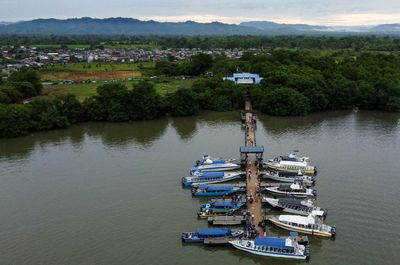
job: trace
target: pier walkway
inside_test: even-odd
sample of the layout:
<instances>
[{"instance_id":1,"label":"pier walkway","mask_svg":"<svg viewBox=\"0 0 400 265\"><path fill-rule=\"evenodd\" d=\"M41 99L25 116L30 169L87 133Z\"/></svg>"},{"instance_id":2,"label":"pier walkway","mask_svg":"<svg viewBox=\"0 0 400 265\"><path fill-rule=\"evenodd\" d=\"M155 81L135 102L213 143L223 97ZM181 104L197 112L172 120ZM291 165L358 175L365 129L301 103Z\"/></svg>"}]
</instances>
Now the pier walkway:
<instances>
[{"instance_id":1,"label":"pier walkway","mask_svg":"<svg viewBox=\"0 0 400 265\"><path fill-rule=\"evenodd\" d=\"M255 154L248 154L246 161L246 172L247 192L247 196L251 196L255 199L252 203L248 202L247 205L247 209L251 216L252 222L254 224L257 231L261 236L264 232L262 228L257 225L263 220L262 207L262 197L259 197L256 195L260 185L258 177L258 171L256 163L257 159ZM255 120L253 116L252 104L250 99L245 99L245 146L256 146L255 127Z\"/></svg>"}]
</instances>

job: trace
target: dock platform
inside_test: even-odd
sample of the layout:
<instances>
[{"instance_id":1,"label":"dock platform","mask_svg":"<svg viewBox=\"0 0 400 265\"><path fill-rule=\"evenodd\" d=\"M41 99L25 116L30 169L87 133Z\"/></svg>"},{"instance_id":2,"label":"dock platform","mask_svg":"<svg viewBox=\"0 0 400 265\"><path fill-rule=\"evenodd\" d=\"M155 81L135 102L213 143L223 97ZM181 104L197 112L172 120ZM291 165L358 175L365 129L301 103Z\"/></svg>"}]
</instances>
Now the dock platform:
<instances>
[{"instance_id":1,"label":"dock platform","mask_svg":"<svg viewBox=\"0 0 400 265\"><path fill-rule=\"evenodd\" d=\"M246 221L246 219L244 215L236 215L234 216L222 216L210 217L208 218L208 222L209 224L217 226L218 225L226 226L233 225L240 225L245 223Z\"/></svg>"},{"instance_id":2,"label":"dock platform","mask_svg":"<svg viewBox=\"0 0 400 265\"><path fill-rule=\"evenodd\" d=\"M257 158L256 154L246 154L246 174L247 196L253 198L252 203L251 200L247 203L247 208L251 222L254 225L255 229L259 235L262 235L264 232L263 228L258 225L263 221L262 203L262 199L260 195L260 184L258 176L258 170L259 170L257 166L259 162ZM255 126L251 100L248 97L245 101L245 147L256 147Z\"/></svg>"}]
</instances>

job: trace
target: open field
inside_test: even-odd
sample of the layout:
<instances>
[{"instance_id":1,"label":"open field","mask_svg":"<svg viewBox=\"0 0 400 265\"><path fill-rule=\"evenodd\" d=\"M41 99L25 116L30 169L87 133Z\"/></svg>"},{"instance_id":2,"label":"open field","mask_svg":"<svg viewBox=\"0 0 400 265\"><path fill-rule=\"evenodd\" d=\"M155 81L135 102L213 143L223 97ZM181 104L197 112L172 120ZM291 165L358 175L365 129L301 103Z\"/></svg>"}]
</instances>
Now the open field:
<instances>
[{"instance_id":1,"label":"open field","mask_svg":"<svg viewBox=\"0 0 400 265\"><path fill-rule=\"evenodd\" d=\"M68 84L46 85L43 88L43 92L41 97L55 97L59 95L72 94L76 95L78 99L82 101L87 97L92 96L97 94L96 88L104 83L80 83L78 84ZM189 79L185 80L172 80L165 82L154 82L155 89L159 94L163 95L174 92L179 88L190 88L194 80L195 79ZM138 78L137 80L122 82L121 83L125 85L130 89L136 83L140 81Z\"/></svg>"},{"instance_id":2,"label":"open field","mask_svg":"<svg viewBox=\"0 0 400 265\"><path fill-rule=\"evenodd\" d=\"M75 81L98 80L103 80L124 79L141 77L154 68L154 62L144 62L142 63L84 63L62 64L50 65L41 69L42 81L55 81L70 80Z\"/></svg>"},{"instance_id":3,"label":"open field","mask_svg":"<svg viewBox=\"0 0 400 265\"><path fill-rule=\"evenodd\" d=\"M90 80L107 80L120 79L137 78L142 76L141 72L137 70L133 70L129 71L98 71L90 72L92 71L74 72L57 72L42 74L42 80L46 81L69 80L75 81Z\"/></svg>"},{"instance_id":4,"label":"open field","mask_svg":"<svg viewBox=\"0 0 400 265\"><path fill-rule=\"evenodd\" d=\"M153 62L117 63L108 62L100 63L93 62L91 63L77 63L59 64L49 65L44 67L40 70L42 74L57 72L82 72L86 71L86 72L109 71L122 71L143 70L141 71L154 69L155 63Z\"/></svg>"}]
</instances>

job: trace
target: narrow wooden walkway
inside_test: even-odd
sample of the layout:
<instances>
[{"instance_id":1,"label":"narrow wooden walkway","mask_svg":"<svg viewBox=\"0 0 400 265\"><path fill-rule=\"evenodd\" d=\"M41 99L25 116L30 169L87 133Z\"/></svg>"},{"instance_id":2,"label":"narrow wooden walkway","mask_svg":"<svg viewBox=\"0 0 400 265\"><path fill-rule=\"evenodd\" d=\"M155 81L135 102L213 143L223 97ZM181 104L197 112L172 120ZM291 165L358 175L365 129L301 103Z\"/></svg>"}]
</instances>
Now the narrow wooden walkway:
<instances>
[{"instance_id":1,"label":"narrow wooden walkway","mask_svg":"<svg viewBox=\"0 0 400 265\"><path fill-rule=\"evenodd\" d=\"M257 190L260 184L257 175L257 168L255 163L256 159L255 154L249 154L247 158L246 164L247 188L247 195L250 196L251 195L254 199L253 203L247 203L247 209L252 217L252 222L255 226L258 233L262 235L264 231L258 224L263 220L262 207L262 198L256 196ZM250 99L245 99L245 112L246 116L245 127L245 146L256 146L255 129L255 123L254 125L252 106Z\"/></svg>"}]
</instances>

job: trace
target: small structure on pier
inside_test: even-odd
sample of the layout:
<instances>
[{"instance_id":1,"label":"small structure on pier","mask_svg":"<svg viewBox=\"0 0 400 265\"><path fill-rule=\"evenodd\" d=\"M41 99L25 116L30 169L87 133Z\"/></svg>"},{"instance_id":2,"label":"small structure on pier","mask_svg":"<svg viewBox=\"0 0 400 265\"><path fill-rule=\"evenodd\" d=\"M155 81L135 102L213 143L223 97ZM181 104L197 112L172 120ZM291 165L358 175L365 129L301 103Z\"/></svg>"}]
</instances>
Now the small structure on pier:
<instances>
[{"instance_id":1,"label":"small structure on pier","mask_svg":"<svg viewBox=\"0 0 400 265\"><path fill-rule=\"evenodd\" d=\"M232 77L224 77L223 80L227 80L232 81L236 84L243 84L247 85L256 84L260 84L261 80L263 79L259 74L249 73L234 73Z\"/></svg>"},{"instance_id":2,"label":"small structure on pier","mask_svg":"<svg viewBox=\"0 0 400 265\"><path fill-rule=\"evenodd\" d=\"M263 160L264 147L262 146L242 146L240 147L241 163L243 165L245 165L248 160L249 154L254 154L256 159L256 162L257 160L259 164L262 164Z\"/></svg>"}]
</instances>

